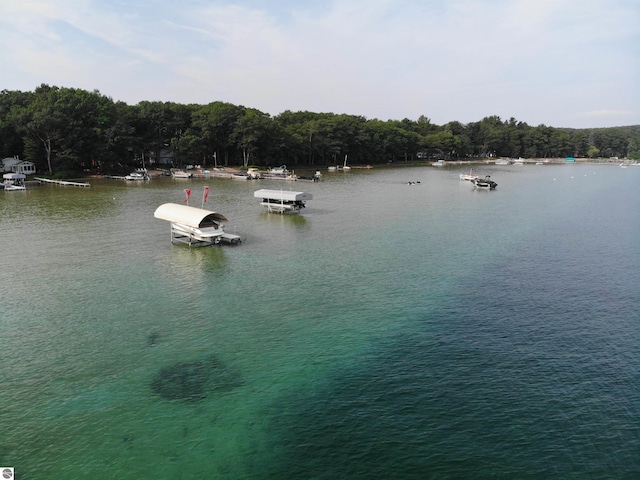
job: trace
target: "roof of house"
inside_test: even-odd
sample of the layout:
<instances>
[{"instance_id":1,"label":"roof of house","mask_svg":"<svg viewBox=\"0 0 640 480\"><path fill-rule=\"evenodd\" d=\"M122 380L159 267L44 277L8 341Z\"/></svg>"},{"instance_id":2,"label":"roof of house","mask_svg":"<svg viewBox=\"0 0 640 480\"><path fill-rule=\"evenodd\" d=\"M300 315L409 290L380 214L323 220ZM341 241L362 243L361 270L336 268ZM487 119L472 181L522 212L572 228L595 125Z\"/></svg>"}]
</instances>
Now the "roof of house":
<instances>
[{"instance_id":1,"label":"roof of house","mask_svg":"<svg viewBox=\"0 0 640 480\"><path fill-rule=\"evenodd\" d=\"M17 164L34 165L34 163L29 161L21 160L19 158L11 157L6 157L1 160L1 162L6 165L9 164Z\"/></svg>"}]
</instances>

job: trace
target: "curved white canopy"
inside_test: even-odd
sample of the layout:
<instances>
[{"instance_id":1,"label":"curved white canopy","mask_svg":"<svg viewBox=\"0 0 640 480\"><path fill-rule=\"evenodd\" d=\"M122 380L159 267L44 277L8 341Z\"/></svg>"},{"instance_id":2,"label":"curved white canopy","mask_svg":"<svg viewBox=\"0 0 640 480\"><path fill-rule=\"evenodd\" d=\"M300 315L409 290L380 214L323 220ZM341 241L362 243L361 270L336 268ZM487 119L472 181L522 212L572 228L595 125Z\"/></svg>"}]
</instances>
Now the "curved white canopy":
<instances>
[{"instance_id":1,"label":"curved white canopy","mask_svg":"<svg viewBox=\"0 0 640 480\"><path fill-rule=\"evenodd\" d=\"M13 180L22 180L26 179L26 175L25 175L21 173L5 173L3 176L4 179Z\"/></svg>"},{"instance_id":2,"label":"curved white canopy","mask_svg":"<svg viewBox=\"0 0 640 480\"><path fill-rule=\"evenodd\" d=\"M154 213L154 217L176 223L196 228L203 228L209 226L215 222L228 221L228 219L222 214L199 208L172 203L167 203L158 207Z\"/></svg>"}]
</instances>

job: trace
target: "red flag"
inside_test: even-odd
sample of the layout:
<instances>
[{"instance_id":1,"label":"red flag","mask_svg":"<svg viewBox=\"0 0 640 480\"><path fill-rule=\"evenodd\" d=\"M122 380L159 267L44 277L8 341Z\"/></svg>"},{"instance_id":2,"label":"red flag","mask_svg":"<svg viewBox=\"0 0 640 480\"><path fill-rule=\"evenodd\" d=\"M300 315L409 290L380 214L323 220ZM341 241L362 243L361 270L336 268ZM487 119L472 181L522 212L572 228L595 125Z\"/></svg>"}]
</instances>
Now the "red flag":
<instances>
[{"instance_id":1,"label":"red flag","mask_svg":"<svg viewBox=\"0 0 640 480\"><path fill-rule=\"evenodd\" d=\"M205 186L204 189L204 193L203 202L207 203L206 202L209 194L209 186Z\"/></svg>"},{"instance_id":2,"label":"red flag","mask_svg":"<svg viewBox=\"0 0 640 480\"><path fill-rule=\"evenodd\" d=\"M184 189L186 196L186 200L185 198L184 203L188 203L191 194L191 190L189 189Z\"/></svg>"}]
</instances>

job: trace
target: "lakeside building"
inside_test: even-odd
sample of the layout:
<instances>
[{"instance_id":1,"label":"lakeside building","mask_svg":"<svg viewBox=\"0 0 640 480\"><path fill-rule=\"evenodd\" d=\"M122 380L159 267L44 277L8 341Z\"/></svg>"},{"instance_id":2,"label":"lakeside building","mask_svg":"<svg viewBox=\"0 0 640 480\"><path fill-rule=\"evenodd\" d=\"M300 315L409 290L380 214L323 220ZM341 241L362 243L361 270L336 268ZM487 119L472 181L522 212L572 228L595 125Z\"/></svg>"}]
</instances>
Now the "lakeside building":
<instances>
[{"instance_id":1,"label":"lakeside building","mask_svg":"<svg viewBox=\"0 0 640 480\"><path fill-rule=\"evenodd\" d=\"M2 173L14 173L28 175L32 175L36 173L36 168L34 163L20 160L17 156L13 157L7 157L2 160L1 169L2 167Z\"/></svg>"}]
</instances>

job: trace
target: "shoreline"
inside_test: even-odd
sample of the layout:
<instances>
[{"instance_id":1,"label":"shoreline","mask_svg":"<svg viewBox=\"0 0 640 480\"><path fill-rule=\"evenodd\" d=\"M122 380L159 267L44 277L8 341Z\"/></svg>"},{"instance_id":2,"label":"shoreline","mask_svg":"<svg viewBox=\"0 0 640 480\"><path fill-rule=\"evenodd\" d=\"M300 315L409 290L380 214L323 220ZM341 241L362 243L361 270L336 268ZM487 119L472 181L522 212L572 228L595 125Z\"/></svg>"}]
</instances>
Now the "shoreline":
<instances>
[{"instance_id":1,"label":"shoreline","mask_svg":"<svg viewBox=\"0 0 640 480\"><path fill-rule=\"evenodd\" d=\"M495 165L496 159L455 160L444 161L437 166L434 161L393 162L376 165L367 164L361 165L350 165L351 169L356 170L389 168L422 167L444 168L468 165ZM578 158L569 161L564 158L536 158L534 159L517 159L524 165L535 165L540 163L544 165L577 164L624 166L640 166L640 161L625 159L600 159ZM211 171L207 174L194 172L194 178L206 178L210 177L223 178L232 178L234 174L246 171L246 167L229 167L216 167L223 170ZM97 175L74 177L71 181L101 178L116 178L111 175ZM328 166L303 166L298 169L304 171L326 171ZM150 177L160 177L167 176L162 169L149 169L148 173ZM29 185L41 185L39 181L29 178L25 183ZM514 166L513 162L501 166ZM515 159L509 159L510 162Z\"/></svg>"}]
</instances>

